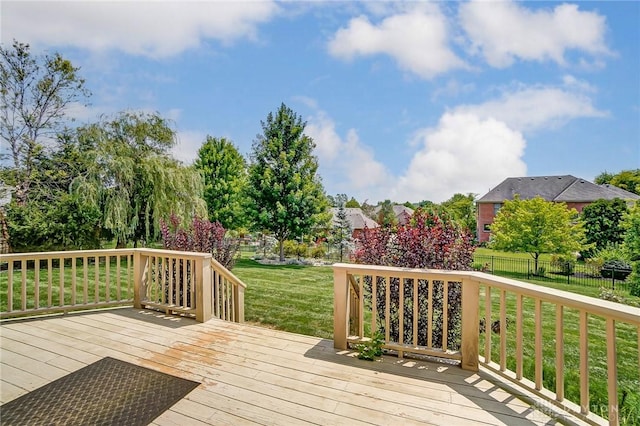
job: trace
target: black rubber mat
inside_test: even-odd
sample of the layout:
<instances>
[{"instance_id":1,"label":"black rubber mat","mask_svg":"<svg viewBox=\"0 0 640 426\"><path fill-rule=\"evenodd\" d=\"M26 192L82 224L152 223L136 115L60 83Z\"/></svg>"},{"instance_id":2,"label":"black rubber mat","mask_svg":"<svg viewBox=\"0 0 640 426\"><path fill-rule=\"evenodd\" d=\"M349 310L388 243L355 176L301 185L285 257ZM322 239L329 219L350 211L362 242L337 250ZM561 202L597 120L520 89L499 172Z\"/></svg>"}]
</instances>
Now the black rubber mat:
<instances>
[{"instance_id":1,"label":"black rubber mat","mask_svg":"<svg viewBox=\"0 0 640 426\"><path fill-rule=\"evenodd\" d=\"M0 422L3 426L18 425L147 425L200 384L199 383L152 370L112 358L107 357L0 406Z\"/></svg>"}]
</instances>

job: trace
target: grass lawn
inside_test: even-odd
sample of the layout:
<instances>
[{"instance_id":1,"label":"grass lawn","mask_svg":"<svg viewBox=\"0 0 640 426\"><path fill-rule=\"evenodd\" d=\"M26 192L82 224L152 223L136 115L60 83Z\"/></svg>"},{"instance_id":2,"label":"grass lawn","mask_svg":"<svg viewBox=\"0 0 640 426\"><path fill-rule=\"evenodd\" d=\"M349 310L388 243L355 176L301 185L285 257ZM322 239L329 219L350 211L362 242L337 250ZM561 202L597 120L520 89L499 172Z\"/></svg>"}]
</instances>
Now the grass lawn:
<instances>
[{"instance_id":1,"label":"grass lawn","mask_svg":"<svg viewBox=\"0 0 640 426\"><path fill-rule=\"evenodd\" d=\"M485 256L489 256L504 257L518 259L534 259L529 253L520 253L502 252L494 250L484 247L477 247L474 254ZM539 260L547 262L551 260L551 255L545 253L539 256Z\"/></svg>"},{"instance_id":2,"label":"grass lawn","mask_svg":"<svg viewBox=\"0 0 640 426\"><path fill-rule=\"evenodd\" d=\"M333 338L333 273L331 267L319 267L288 265L281 266L263 265L248 259L239 259L232 272L248 285L245 295L245 320L250 322L291 332L325 338Z\"/></svg>"}]
</instances>

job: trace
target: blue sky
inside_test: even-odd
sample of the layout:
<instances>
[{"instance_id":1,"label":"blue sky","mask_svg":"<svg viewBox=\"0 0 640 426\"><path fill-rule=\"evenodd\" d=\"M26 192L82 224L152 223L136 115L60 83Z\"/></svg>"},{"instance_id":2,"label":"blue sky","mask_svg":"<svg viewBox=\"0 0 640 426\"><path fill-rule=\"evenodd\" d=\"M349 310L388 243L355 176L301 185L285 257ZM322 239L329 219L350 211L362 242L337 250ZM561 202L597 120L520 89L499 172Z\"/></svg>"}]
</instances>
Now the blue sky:
<instances>
[{"instance_id":1,"label":"blue sky","mask_svg":"<svg viewBox=\"0 0 640 426\"><path fill-rule=\"evenodd\" d=\"M65 2L1 1L1 43L10 44L13 38L30 44L35 52L58 51L80 68L92 95L89 106L74 105L70 112L81 123L96 120L98 116L127 109L155 111L172 120L179 141L173 155L189 164L207 135L229 138L247 156L266 116L284 102L307 121L306 133L314 139L323 183L328 194L345 193L361 201L444 201L457 192L483 194L507 177L571 174L591 180L602 171L616 172L640 166L640 2L511 2L507 1L435 2L242 2L153 2Z\"/></svg>"}]
</instances>

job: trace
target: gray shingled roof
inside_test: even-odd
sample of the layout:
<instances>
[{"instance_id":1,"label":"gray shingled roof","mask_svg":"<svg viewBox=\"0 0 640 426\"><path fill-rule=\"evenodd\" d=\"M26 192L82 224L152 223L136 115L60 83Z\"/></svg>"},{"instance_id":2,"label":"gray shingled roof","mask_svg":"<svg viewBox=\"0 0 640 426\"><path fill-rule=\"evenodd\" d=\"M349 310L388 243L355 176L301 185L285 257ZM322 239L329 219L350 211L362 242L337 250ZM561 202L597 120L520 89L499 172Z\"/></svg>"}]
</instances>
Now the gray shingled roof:
<instances>
[{"instance_id":1,"label":"gray shingled roof","mask_svg":"<svg viewBox=\"0 0 640 426\"><path fill-rule=\"evenodd\" d=\"M414 212L414 210L410 208L403 205L397 204L396 204L392 206L393 210L393 212L396 217L405 212L410 216L412 216ZM382 207L383 206L379 205L375 207L374 211L377 215L379 213Z\"/></svg>"},{"instance_id":2,"label":"gray shingled roof","mask_svg":"<svg viewBox=\"0 0 640 426\"><path fill-rule=\"evenodd\" d=\"M360 208L345 208L346 215L349 222L352 230L360 229L364 229L366 224L366 227L370 229L380 227L376 222L365 215ZM330 208L333 218L334 224L336 221L336 215L339 209L337 208Z\"/></svg>"},{"instance_id":3,"label":"gray shingled roof","mask_svg":"<svg viewBox=\"0 0 640 426\"><path fill-rule=\"evenodd\" d=\"M627 200L639 200L640 196L618 188L612 189L611 185L597 185L586 180L569 175L561 176L525 177L512 177L505 180L477 201L479 203L501 203L505 200L513 199L517 193L521 199L530 199L539 196L549 201L562 202L589 202L601 199L608 199L621 198Z\"/></svg>"}]
</instances>

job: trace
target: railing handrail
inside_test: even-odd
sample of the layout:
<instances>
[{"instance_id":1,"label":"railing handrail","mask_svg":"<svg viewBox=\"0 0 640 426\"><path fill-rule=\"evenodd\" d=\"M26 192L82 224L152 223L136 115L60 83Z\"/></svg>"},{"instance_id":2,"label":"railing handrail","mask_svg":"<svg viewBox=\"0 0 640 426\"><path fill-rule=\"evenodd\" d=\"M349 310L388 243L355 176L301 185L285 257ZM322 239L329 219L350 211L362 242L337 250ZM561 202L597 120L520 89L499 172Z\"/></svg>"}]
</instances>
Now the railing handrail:
<instances>
[{"instance_id":1,"label":"railing handrail","mask_svg":"<svg viewBox=\"0 0 640 426\"><path fill-rule=\"evenodd\" d=\"M448 283L460 283L461 304L459 308L461 333L460 352L461 368L476 371L480 365L519 384L534 394L591 423L600 423L603 419L590 410L589 381L589 341L590 317L602 318L597 327L606 334L607 399L609 424L619 425L617 340L616 329L618 322L638 329L638 351L640 347L640 308L502 277L475 271L454 271L354 264L334 264L334 347L347 350L349 342L357 342L364 337L362 320L366 306L363 295L353 291L352 277L356 275L361 291L367 276L371 294L372 331L376 328L374 294L377 301L382 299L374 289L377 282L387 286L380 310L384 308L385 348L396 350L401 357L406 352L433 351L434 346L430 340L425 346L417 346L416 334L419 300L416 296L421 279L427 292L428 308L426 329L428 337L433 334L432 290L435 283L442 282L442 335L446 337ZM565 399L565 331L564 313L566 309L577 311L579 317L577 346L579 362L579 402ZM555 391L542 383L546 376L543 363L543 304L555 306L555 314L552 319L555 327L555 385ZM524 299L534 299L533 326L527 325L528 333L534 332L534 352L525 356L534 359L534 380L524 374L523 332L524 328L523 307ZM515 310L515 353L508 356L507 331L509 319L507 305ZM397 310L397 337L390 338L390 307L393 302ZM403 324L413 329L413 344L404 346ZM492 361L492 333L498 333L499 357ZM479 350L479 335L485 333L483 357ZM396 294L390 299L390 283L395 279ZM413 325L406 321L405 308L412 312ZM353 322L357 322L358 330L353 336L349 334ZM404 290L407 285L414 288L407 299ZM508 367L507 362L512 356L515 361L515 369ZM499 309L492 312L492 306L499 297ZM442 348L446 350L447 340L443 336ZM516 295L509 303L507 295ZM407 300L412 301L413 311ZM485 314L480 315L481 305Z\"/></svg>"},{"instance_id":2,"label":"railing handrail","mask_svg":"<svg viewBox=\"0 0 640 426\"><path fill-rule=\"evenodd\" d=\"M31 260L34 258L48 259L47 258L62 258L93 256L100 253L110 254L114 253L123 255L132 254L136 252L152 255L162 255L183 258L209 258L213 256L209 253L192 252L147 248L116 248L112 249L103 249L81 250L39 252L10 253L8 254L0 254L0 260L4 261L17 260Z\"/></svg>"},{"instance_id":3,"label":"railing handrail","mask_svg":"<svg viewBox=\"0 0 640 426\"><path fill-rule=\"evenodd\" d=\"M7 266L7 310L0 312L0 318L42 313L86 309L115 305L131 304L137 308L147 307L172 313L194 315L198 321L206 321L211 318L213 303L225 307L216 311L218 317L226 320L244 321L244 290L248 286L212 257L211 253L190 252L149 248L125 248L119 249L75 250L65 251L0 254L0 263ZM213 276L225 282L214 289ZM39 273L44 262L45 273ZM32 273L34 277L27 279L27 273ZM121 268L121 258L126 258ZM110 293L111 288L116 294Z\"/></svg>"},{"instance_id":4,"label":"railing handrail","mask_svg":"<svg viewBox=\"0 0 640 426\"><path fill-rule=\"evenodd\" d=\"M137 250L143 250L141 249L131 249L104 249L82 250L63 251L43 252L32 252L16 253L0 254L0 261L34 260L37 258L41 259L56 258L84 257L85 255L89 257L93 256L99 253L111 253L116 252L116 254L127 255L131 255Z\"/></svg>"},{"instance_id":5,"label":"railing handrail","mask_svg":"<svg viewBox=\"0 0 640 426\"><path fill-rule=\"evenodd\" d=\"M246 289L247 285L236 276L229 270L212 257L211 260L211 267L218 273L223 276L233 284Z\"/></svg>"},{"instance_id":6,"label":"railing handrail","mask_svg":"<svg viewBox=\"0 0 640 426\"><path fill-rule=\"evenodd\" d=\"M339 263L333 265L334 270L343 270L348 273L352 271L361 274L377 275L382 276L386 274L401 273L404 277L424 279L426 275L436 277L440 279L460 279L469 279L495 287L507 290L516 291L526 296L540 299L549 302L557 303L569 308L585 310L592 314L611 317L615 320L640 325L640 308L570 292L551 288L476 271L455 271L431 269L405 268L397 267Z\"/></svg>"}]
</instances>

